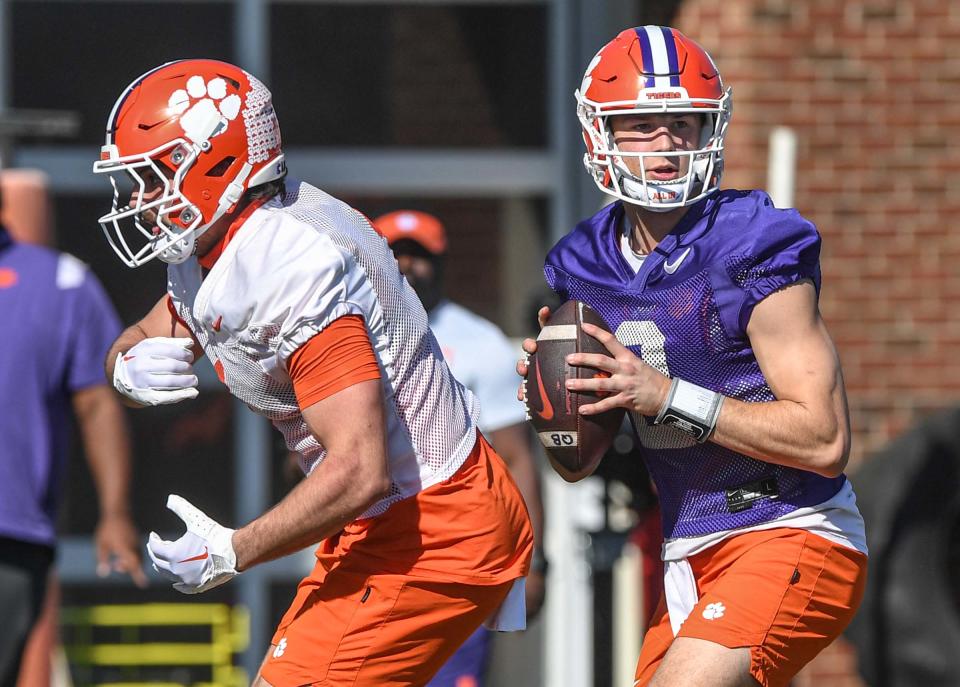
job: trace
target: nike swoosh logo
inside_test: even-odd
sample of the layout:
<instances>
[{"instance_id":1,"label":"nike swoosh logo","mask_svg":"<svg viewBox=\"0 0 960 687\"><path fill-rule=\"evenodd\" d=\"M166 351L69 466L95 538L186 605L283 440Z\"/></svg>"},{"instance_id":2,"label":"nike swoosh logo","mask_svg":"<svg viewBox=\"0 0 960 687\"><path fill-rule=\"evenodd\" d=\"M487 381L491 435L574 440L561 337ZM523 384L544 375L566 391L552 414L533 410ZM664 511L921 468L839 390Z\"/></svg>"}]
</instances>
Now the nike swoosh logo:
<instances>
[{"instance_id":1,"label":"nike swoosh logo","mask_svg":"<svg viewBox=\"0 0 960 687\"><path fill-rule=\"evenodd\" d=\"M554 416L554 410L542 381L539 369L539 356L536 360L535 371L539 394L542 406L541 410L537 411L541 418L547 421L551 420Z\"/></svg>"},{"instance_id":2,"label":"nike swoosh logo","mask_svg":"<svg viewBox=\"0 0 960 687\"><path fill-rule=\"evenodd\" d=\"M219 332L221 328L223 317L221 314L212 324L212 327L215 332Z\"/></svg>"},{"instance_id":3,"label":"nike swoosh logo","mask_svg":"<svg viewBox=\"0 0 960 687\"><path fill-rule=\"evenodd\" d=\"M685 259L690 252L691 248L689 247L672 263L664 261L664 271L668 274L673 274L678 269L681 264Z\"/></svg>"},{"instance_id":4,"label":"nike swoosh logo","mask_svg":"<svg viewBox=\"0 0 960 687\"><path fill-rule=\"evenodd\" d=\"M202 554L179 561L179 563L183 563L204 560L209 557L208 548L204 546L204 551Z\"/></svg>"},{"instance_id":5,"label":"nike swoosh logo","mask_svg":"<svg viewBox=\"0 0 960 687\"><path fill-rule=\"evenodd\" d=\"M148 131L164 123L171 118L167 118L151 123L144 123L142 122L137 125L139 129L144 131Z\"/></svg>"}]
</instances>

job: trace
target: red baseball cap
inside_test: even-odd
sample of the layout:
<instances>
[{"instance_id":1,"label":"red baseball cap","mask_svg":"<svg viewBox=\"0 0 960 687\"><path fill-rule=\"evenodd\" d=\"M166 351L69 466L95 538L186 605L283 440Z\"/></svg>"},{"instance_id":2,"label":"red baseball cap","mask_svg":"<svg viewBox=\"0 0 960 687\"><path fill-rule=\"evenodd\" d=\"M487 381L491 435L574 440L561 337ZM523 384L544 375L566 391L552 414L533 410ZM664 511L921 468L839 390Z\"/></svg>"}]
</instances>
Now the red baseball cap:
<instances>
[{"instance_id":1,"label":"red baseball cap","mask_svg":"<svg viewBox=\"0 0 960 687\"><path fill-rule=\"evenodd\" d=\"M443 225L436 217L423 212L411 210L398 210L383 215L372 221L374 227L391 245L400 240L411 240L417 243L434 255L440 255L446 252L447 246L446 233Z\"/></svg>"}]
</instances>

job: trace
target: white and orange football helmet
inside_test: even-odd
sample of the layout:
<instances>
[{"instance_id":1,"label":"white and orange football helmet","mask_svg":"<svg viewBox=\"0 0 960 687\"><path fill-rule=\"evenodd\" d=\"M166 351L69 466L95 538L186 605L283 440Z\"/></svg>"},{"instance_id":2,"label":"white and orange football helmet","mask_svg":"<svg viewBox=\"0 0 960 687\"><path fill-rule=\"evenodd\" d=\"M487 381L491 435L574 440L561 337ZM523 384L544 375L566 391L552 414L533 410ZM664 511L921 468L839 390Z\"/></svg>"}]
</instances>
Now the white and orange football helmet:
<instances>
[{"instance_id":1,"label":"white and orange football helmet","mask_svg":"<svg viewBox=\"0 0 960 687\"><path fill-rule=\"evenodd\" d=\"M724 88L719 72L710 56L701 46L671 27L643 26L625 30L600 50L587 67L581 86L575 93L587 151L583 160L588 172L601 190L619 199L656 211L667 211L693 204L718 189L723 169L723 141L732 111L732 90ZM618 149L609 124L609 117L618 115L657 114L661 113L696 113L705 115L699 146L696 150L665 152L625 152ZM647 157L689 157L688 173L681 178L662 181L647 179L644 162ZM642 175L632 174L624 162L625 157L639 158Z\"/></svg>"},{"instance_id":2,"label":"white and orange football helmet","mask_svg":"<svg viewBox=\"0 0 960 687\"><path fill-rule=\"evenodd\" d=\"M134 268L158 256L167 263L180 263L194 253L196 239L223 215L232 211L247 189L284 177L286 170L279 127L270 92L259 80L234 65L213 60L193 59L168 63L143 74L125 89L110 112L100 160L93 164L93 173L109 175L113 189L112 210L99 220L110 245L127 265ZM155 199L145 200L145 175L163 179L163 191ZM135 203L128 205L132 191L140 189ZM158 162L173 173L165 175Z\"/></svg>"}]
</instances>

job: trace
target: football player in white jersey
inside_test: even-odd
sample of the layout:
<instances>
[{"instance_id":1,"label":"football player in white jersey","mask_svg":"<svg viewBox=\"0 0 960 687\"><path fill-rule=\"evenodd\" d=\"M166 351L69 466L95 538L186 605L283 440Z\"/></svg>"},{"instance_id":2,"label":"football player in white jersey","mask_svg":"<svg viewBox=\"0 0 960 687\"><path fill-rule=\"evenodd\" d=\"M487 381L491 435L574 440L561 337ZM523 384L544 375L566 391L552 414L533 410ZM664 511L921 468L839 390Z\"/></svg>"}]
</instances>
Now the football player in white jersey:
<instances>
[{"instance_id":1,"label":"football player in white jersey","mask_svg":"<svg viewBox=\"0 0 960 687\"><path fill-rule=\"evenodd\" d=\"M417 293L428 314L429 324L455 377L476 395L481 409L479 427L507 464L524 497L533 524L535 548L532 569L526 581L527 616L529 621L539 611L543 603L547 563L542 551L543 512L535 459L530 446L524 406L515 397L514 349L504 334L496 325L444 297L444 269L448 245L445 227L437 217L421 211L397 210L373 219L374 228L386 238L397 259L401 271ZM452 657L430 683L429 687L455 687L470 679L474 685L482 685L489 658L490 633L479 629Z\"/></svg>"},{"instance_id":2,"label":"football player in white jersey","mask_svg":"<svg viewBox=\"0 0 960 687\"><path fill-rule=\"evenodd\" d=\"M281 687L307 684L422 685L483 621L499 629L521 629L524 623L524 579L530 564L533 534L523 500L505 466L476 429L478 411L473 396L453 378L427 325L427 315L400 273L386 243L357 211L308 184L287 179L278 123L267 88L235 65L209 60L186 60L165 64L141 76L123 91L109 117L105 144L93 172L108 175L114 187L113 208L99 221L113 250L132 268L158 257L168 264L167 292L144 318L123 332L108 354L107 372L117 390L135 407L172 403L197 396L194 358L205 353L229 391L281 430L290 450L300 453L306 478L269 512L235 530L215 522L183 498L170 494L167 506L185 521L186 533L172 542L151 533L147 549L156 569L185 594L203 592L258 564L318 543L316 568L300 583L297 595L276 631L255 684Z\"/></svg>"}]
</instances>

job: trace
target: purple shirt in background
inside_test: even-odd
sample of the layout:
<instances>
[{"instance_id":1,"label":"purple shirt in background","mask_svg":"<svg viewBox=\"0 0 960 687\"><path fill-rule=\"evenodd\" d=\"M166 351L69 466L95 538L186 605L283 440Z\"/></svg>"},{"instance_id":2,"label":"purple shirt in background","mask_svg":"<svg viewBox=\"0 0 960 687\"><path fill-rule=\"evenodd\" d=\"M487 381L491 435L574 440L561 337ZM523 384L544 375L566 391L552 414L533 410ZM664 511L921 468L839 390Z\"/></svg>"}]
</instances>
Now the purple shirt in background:
<instances>
[{"instance_id":1,"label":"purple shirt in background","mask_svg":"<svg viewBox=\"0 0 960 687\"><path fill-rule=\"evenodd\" d=\"M104 384L103 360L110 345L120 332L120 322L100 283L84 264L71 256L38 246L13 242L6 231L0 226L0 316L5 332L0 350L0 537L47 545L54 545L56 516L71 438L71 394L94 385Z\"/></svg>"},{"instance_id":2,"label":"purple shirt in background","mask_svg":"<svg viewBox=\"0 0 960 687\"><path fill-rule=\"evenodd\" d=\"M820 238L814 226L793 210L778 210L763 191L720 191L695 204L634 273L619 248L625 208L617 201L581 223L558 243L546 257L545 275L549 284L562 298L582 300L597 310L621 343L660 371L749 403L775 400L752 351L746 331L754 306L777 289L807 278L820 290ZM668 538L697 536L769 522L800 507L817 505L834 496L844 483L845 476L830 479L808 471L762 462L710 442L700 444L670 427L654 426L651 419L634 414L633 419L647 466L660 494L664 534Z\"/></svg>"}]
</instances>

